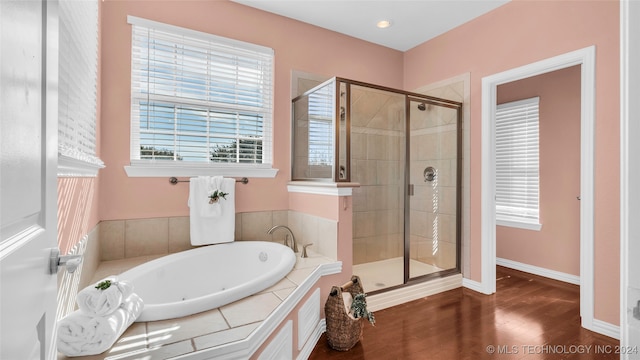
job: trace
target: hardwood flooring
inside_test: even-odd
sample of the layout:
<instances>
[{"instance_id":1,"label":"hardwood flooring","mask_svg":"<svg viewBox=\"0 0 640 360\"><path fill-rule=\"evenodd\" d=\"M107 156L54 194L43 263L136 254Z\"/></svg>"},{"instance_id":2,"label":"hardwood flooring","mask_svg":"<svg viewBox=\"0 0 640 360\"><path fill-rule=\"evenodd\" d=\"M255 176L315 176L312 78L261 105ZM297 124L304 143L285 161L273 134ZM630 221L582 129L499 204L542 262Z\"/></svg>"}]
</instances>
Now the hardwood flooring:
<instances>
[{"instance_id":1,"label":"hardwood flooring","mask_svg":"<svg viewBox=\"0 0 640 360\"><path fill-rule=\"evenodd\" d=\"M339 352L328 347L324 333L308 359L362 360L440 359L444 360L479 359L618 359L619 355L615 353L620 341L586 330L580 326L579 303L579 287L498 266L497 273L497 293L489 296L463 288L456 289L376 312L376 326L365 323L362 341L349 351ZM638 354L631 358L640 359Z\"/></svg>"}]
</instances>

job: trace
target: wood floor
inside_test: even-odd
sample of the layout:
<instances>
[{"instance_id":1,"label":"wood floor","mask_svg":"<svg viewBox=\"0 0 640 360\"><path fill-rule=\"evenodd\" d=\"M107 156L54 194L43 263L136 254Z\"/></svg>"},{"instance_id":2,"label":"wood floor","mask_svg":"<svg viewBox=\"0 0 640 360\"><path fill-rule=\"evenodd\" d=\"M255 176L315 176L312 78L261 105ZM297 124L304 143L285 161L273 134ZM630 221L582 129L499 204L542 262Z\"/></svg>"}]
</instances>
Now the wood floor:
<instances>
[{"instance_id":1,"label":"wood floor","mask_svg":"<svg viewBox=\"0 0 640 360\"><path fill-rule=\"evenodd\" d=\"M324 333L309 358L313 360L328 359L344 360L349 359L385 360L426 359L458 360L471 359L620 359L615 347L620 344L617 340L586 330L580 326L579 305L579 287L504 268L497 267L497 293L489 296L462 288L456 289L391 308L375 312L376 326L365 324L363 340L347 352L335 351L328 347Z\"/></svg>"}]
</instances>

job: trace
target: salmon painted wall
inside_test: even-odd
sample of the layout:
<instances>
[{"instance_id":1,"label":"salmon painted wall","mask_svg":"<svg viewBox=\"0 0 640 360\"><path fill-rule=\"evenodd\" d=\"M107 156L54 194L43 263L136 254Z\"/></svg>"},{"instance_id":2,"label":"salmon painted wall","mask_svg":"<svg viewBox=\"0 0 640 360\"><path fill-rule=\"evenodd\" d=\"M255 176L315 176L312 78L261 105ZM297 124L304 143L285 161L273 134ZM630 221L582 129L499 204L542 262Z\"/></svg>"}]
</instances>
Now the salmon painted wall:
<instances>
[{"instance_id":1,"label":"salmon painted wall","mask_svg":"<svg viewBox=\"0 0 640 360\"><path fill-rule=\"evenodd\" d=\"M58 179L58 246L62 254L68 254L71 249L98 224L98 178L81 177L79 178L63 177Z\"/></svg>"},{"instance_id":2,"label":"salmon painted wall","mask_svg":"<svg viewBox=\"0 0 640 360\"><path fill-rule=\"evenodd\" d=\"M129 164L131 27L127 23L127 14L270 47L275 50L274 158L274 167L280 169L275 179L251 178L248 185L237 185L236 210L242 212L289 209L287 186L290 176L290 129L291 71L296 70L327 76L339 76L398 88L402 88L402 53L320 28L227 1L115 1L107 0L101 3L103 8L102 25L102 154L107 167L101 171L100 202L100 219L105 220L181 216L188 215L187 199L189 187L185 184L170 185L167 178L128 178L123 167Z\"/></svg>"},{"instance_id":3,"label":"salmon painted wall","mask_svg":"<svg viewBox=\"0 0 640 360\"><path fill-rule=\"evenodd\" d=\"M497 257L506 259L578 276L580 275L580 203L576 198L580 193L580 121L581 103L580 98L581 66L574 66L569 68L501 85L497 88L497 100L498 104L540 96L539 122L540 150L540 215L542 227L539 231L500 226L496 228L496 247Z\"/></svg>"},{"instance_id":4,"label":"salmon painted wall","mask_svg":"<svg viewBox=\"0 0 640 360\"><path fill-rule=\"evenodd\" d=\"M86 177L73 178L67 177L60 177L57 184L58 238L58 246L62 254L66 254L99 223L98 211L99 189L99 177L92 178ZM101 103L100 94L101 68L100 58L98 56L96 120L96 152L100 158L100 114ZM100 18L102 2L98 2L98 24L100 24ZM100 25L98 32L98 51L100 51Z\"/></svg>"},{"instance_id":5,"label":"salmon painted wall","mask_svg":"<svg viewBox=\"0 0 640 360\"><path fill-rule=\"evenodd\" d=\"M481 281L481 125L481 79L487 76L592 45L596 45L595 164L595 227L595 318L613 324L619 324L619 195L619 5L618 1L537 1L515 0L406 52L404 60L404 89L413 89L467 72L471 73L471 126L471 199L470 280Z\"/></svg>"}]
</instances>

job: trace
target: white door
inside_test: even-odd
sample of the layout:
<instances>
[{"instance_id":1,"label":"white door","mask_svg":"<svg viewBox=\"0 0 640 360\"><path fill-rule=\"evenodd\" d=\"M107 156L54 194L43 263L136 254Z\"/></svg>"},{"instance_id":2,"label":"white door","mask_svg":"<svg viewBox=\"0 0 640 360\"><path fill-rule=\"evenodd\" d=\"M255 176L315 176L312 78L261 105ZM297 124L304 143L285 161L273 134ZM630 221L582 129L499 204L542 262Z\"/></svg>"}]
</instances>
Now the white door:
<instances>
[{"instance_id":1,"label":"white door","mask_svg":"<svg viewBox=\"0 0 640 360\"><path fill-rule=\"evenodd\" d=\"M55 359L55 343L53 339L56 311L57 277L49 271L50 250L57 247L57 188L56 172L57 162L57 3L45 0L0 0L0 7L0 189L0 359L7 360L38 359Z\"/></svg>"}]
</instances>

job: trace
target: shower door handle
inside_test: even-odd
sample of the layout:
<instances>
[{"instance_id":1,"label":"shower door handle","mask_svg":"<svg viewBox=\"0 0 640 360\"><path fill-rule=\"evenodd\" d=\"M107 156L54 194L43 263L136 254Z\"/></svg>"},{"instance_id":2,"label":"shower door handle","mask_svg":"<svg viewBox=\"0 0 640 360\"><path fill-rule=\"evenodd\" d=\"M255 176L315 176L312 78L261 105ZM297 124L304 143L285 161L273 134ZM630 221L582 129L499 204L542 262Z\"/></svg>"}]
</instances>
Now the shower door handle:
<instances>
[{"instance_id":1,"label":"shower door handle","mask_svg":"<svg viewBox=\"0 0 640 360\"><path fill-rule=\"evenodd\" d=\"M408 187L408 196L413 196L414 194L414 184L409 184Z\"/></svg>"}]
</instances>

